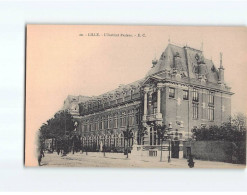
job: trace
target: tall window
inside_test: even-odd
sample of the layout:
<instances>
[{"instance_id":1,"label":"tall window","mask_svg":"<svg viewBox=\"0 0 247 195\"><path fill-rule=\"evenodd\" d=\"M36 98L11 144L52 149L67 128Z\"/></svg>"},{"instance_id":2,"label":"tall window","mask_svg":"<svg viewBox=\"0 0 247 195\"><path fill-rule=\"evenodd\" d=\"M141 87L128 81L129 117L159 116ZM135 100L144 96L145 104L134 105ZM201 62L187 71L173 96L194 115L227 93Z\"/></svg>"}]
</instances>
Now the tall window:
<instances>
[{"instance_id":1,"label":"tall window","mask_svg":"<svg viewBox=\"0 0 247 195\"><path fill-rule=\"evenodd\" d=\"M118 117L117 112L114 116L114 128L117 128L118 126Z\"/></svg>"},{"instance_id":2,"label":"tall window","mask_svg":"<svg viewBox=\"0 0 247 195\"><path fill-rule=\"evenodd\" d=\"M123 125L123 113L121 113L120 116L120 127L124 126Z\"/></svg>"},{"instance_id":3,"label":"tall window","mask_svg":"<svg viewBox=\"0 0 247 195\"><path fill-rule=\"evenodd\" d=\"M208 120L212 120L210 121L214 120L214 107L210 105L208 108Z\"/></svg>"},{"instance_id":4,"label":"tall window","mask_svg":"<svg viewBox=\"0 0 247 195\"><path fill-rule=\"evenodd\" d=\"M210 105L211 103L213 106L214 102L214 93L212 92L210 92L208 97L209 97L208 101Z\"/></svg>"},{"instance_id":5,"label":"tall window","mask_svg":"<svg viewBox=\"0 0 247 195\"><path fill-rule=\"evenodd\" d=\"M85 124L84 126L84 130L86 133L87 129L87 124Z\"/></svg>"},{"instance_id":6,"label":"tall window","mask_svg":"<svg viewBox=\"0 0 247 195\"><path fill-rule=\"evenodd\" d=\"M96 122L97 121L93 120L93 130L96 131Z\"/></svg>"},{"instance_id":7,"label":"tall window","mask_svg":"<svg viewBox=\"0 0 247 195\"><path fill-rule=\"evenodd\" d=\"M89 127L89 131L92 131L92 122L90 120Z\"/></svg>"},{"instance_id":8,"label":"tall window","mask_svg":"<svg viewBox=\"0 0 247 195\"><path fill-rule=\"evenodd\" d=\"M116 147L118 147L118 135L115 135L114 142L115 142L114 145Z\"/></svg>"},{"instance_id":9,"label":"tall window","mask_svg":"<svg viewBox=\"0 0 247 195\"><path fill-rule=\"evenodd\" d=\"M192 99L194 102L198 102L199 100L199 96L198 89L193 89L192 95Z\"/></svg>"},{"instance_id":10,"label":"tall window","mask_svg":"<svg viewBox=\"0 0 247 195\"><path fill-rule=\"evenodd\" d=\"M113 128L113 117L114 116L110 115L110 128Z\"/></svg>"},{"instance_id":11,"label":"tall window","mask_svg":"<svg viewBox=\"0 0 247 195\"><path fill-rule=\"evenodd\" d=\"M95 130L98 131L99 129L99 122L97 117L95 124Z\"/></svg>"},{"instance_id":12,"label":"tall window","mask_svg":"<svg viewBox=\"0 0 247 195\"><path fill-rule=\"evenodd\" d=\"M212 120L210 121L214 120L214 93L212 92L210 92L208 98L209 96L208 103L208 107L209 105L208 110L208 120Z\"/></svg>"},{"instance_id":13,"label":"tall window","mask_svg":"<svg viewBox=\"0 0 247 195\"><path fill-rule=\"evenodd\" d=\"M121 113L123 114L123 126L126 126L126 112Z\"/></svg>"},{"instance_id":14,"label":"tall window","mask_svg":"<svg viewBox=\"0 0 247 195\"><path fill-rule=\"evenodd\" d=\"M153 131L154 135L154 141L153 145L157 145L156 140L157 142L157 131L155 130Z\"/></svg>"},{"instance_id":15,"label":"tall window","mask_svg":"<svg viewBox=\"0 0 247 195\"><path fill-rule=\"evenodd\" d=\"M111 118L109 114L107 117L107 129L110 129L110 126Z\"/></svg>"},{"instance_id":16,"label":"tall window","mask_svg":"<svg viewBox=\"0 0 247 195\"><path fill-rule=\"evenodd\" d=\"M189 99L189 95L188 90L183 90L183 100L188 100Z\"/></svg>"},{"instance_id":17,"label":"tall window","mask_svg":"<svg viewBox=\"0 0 247 195\"><path fill-rule=\"evenodd\" d=\"M107 129L108 127L108 116L105 116L104 119L105 119L104 124L104 129Z\"/></svg>"},{"instance_id":18,"label":"tall window","mask_svg":"<svg viewBox=\"0 0 247 195\"><path fill-rule=\"evenodd\" d=\"M103 123L104 123L103 121L103 117L100 117L100 123L99 126L101 131L103 128Z\"/></svg>"},{"instance_id":19,"label":"tall window","mask_svg":"<svg viewBox=\"0 0 247 195\"><path fill-rule=\"evenodd\" d=\"M192 104L193 110L193 119L198 119L198 103L194 103Z\"/></svg>"},{"instance_id":20,"label":"tall window","mask_svg":"<svg viewBox=\"0 0 247 195\"><path fill-rule=\"evenodd\" d=\"M153 145L153 141L152 137L153 135L153 131L151 127L150 129L150 145Z\"/></svg>"},{"instance_id":21,"label":"tall window","mask_svg":"<svg viewBox=\"0 0 247 195\"><path fill-rule=\"evenodd\" d=\"M135 121L137 125L138 123L139 125L140 121L139 109L138 109L135 114Z\"/></svg>"},{"instance_id":22,"label":"tall window","mask_svg":"<svg viewBox=\"0 0 247 195\"><path fill-rule=\"evenodd\" d=\"M129 113L129 125L132 126L134 125L134 110L131 110Z\"/></svg>"},{"instance_id":23,"label":"tall window","mask_svg":"<svg viewBox=\"0 0 247 195\"><path fill-rule=\"evenodd\" d=\"M121 147L125 146L124 145L124 137L122 133L121 132L120 138L121 142L120 140L121 144Z\"/></svg>"},{"instance_id":24,"label":"tall window","mask_svg":"<svg viewBox=\"0 0 247 195\"><path fill-rule=\"evenodd\" d=\"M87 131L90 131L89 127L90 129L89 125L90 123L88 119L87 122Z\"/></svg>"},{"instance_id":25,"label":"tall window","mask_svg":"<svg viewBox=\"0 0 247 195\"><path fill-rule=\"evenodd\" d=\"M169 91L169 96L170 98L174 98L175 96L175 88L171 88L170 86Z\"/></svg>"}]
</instances>

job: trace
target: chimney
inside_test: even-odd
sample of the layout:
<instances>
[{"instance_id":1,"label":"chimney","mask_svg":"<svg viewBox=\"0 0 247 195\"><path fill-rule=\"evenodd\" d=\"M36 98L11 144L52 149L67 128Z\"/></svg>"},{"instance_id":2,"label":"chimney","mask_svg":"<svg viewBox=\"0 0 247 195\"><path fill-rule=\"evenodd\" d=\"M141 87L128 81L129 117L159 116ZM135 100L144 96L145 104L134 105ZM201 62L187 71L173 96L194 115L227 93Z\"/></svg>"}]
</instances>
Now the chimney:
<instances>
[{"instance_id":1,"label":"chimney","mask_svg":"<svg viewBox=\"0 0 247 195\"><path fill-rule=\"evenodd\" d=\"M220 62L219 75L219 83L222 84L224 83L224 69L222 63L222 53L220 53Z\"/></svg>"}]
</instances>

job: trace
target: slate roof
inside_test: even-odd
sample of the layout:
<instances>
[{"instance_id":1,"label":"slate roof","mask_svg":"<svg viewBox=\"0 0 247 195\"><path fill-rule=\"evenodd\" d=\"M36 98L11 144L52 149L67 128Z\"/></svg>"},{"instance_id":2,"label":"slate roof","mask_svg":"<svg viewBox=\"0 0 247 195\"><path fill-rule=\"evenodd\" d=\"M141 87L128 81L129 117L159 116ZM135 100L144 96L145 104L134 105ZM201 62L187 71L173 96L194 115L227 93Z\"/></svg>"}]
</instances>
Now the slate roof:
<instances>
[{"instance_id":1,"label":"slate roof","mask_svg":"<svg viewBox=\"0 0 247 195\"><path fill-rule=\"evenodd\" d=\"M137 90L139 90L143 81L144 81L144 79L140 79L140 80L135 81L129 84L124 85L124 84L119 85L119 87L111 91L109 91L105 93L98 96L93 97L96 98L101 98L105 96L108 96L112 94L112 95L118 92L120 92L124 89L128 89L127 90L134 87Z\"/></svg>"},{"instance_id":2,"label":"slate roof","mask_svg":"<svg viewBox=\"0 0 247 195\"><path fill-rule=\"evenodd\" d=\"M219 75L218 70L215 66L212 60L205 59L201 50L195 49L187 46L181 47L170 43L160 57L156 64L150 69L145 78L139 80L125 85L121 85L117 88L113 90L107 92L98 96L87 97L83 98L82 97L83 101L78 102L86 102L92 100L102 99L102 98L111 96L114 98L115 94L120 93L125 89L129 90L129 89L134 87L138 91L140 91L140 88L146 79L151 76L158 79L162 79L164 76L164 70L172 70L175 66L175 59L179 60L179 67L180 71L184 73L185 79L193 80L197 80L198 58L197 60L198 55L203 62L200 66L203 71L209 83L213 84L218 82Z\"/></svg>"},{"instance_id":3,"label":"slate roof","mask_svg":"<svg viewBox=\"0 0 247 195\"><path fill-rule=\"evenodd\" d=\"M160 58L155 66L151 68L151 70L147 73L146 77L157 74L158 73L165 70L170 70L174 68L175 64L175 60L176 56L179 56L179 67L181 70L187 76L185 77L193 78L197 78L197 74L196 69L198 66L198 62L196 58L198 56L203 59L204 59L204 63L201 65L205 71L206 73L205 75L209 82L216 83L218 82L218 71L215 67L212 61L204 58L203 53L201 50L199 50L185 46L186 47L182 47L171 44L168 44L167 48L165 50L161 55Z\"/></svg>"}]
</instances>

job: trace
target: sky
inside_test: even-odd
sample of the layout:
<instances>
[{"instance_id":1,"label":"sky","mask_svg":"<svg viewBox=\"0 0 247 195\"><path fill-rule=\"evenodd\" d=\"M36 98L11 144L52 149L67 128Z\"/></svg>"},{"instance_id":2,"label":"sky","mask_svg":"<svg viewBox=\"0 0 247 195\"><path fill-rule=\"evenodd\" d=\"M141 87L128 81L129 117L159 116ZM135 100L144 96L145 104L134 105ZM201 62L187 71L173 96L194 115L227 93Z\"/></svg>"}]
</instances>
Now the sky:
<instances>
[{"instance_id":1,"label":"sky","mask_svg":"<svg viewBox=\"0 0 247 195\"><path fill-rule=\"evenodd\" d=\"M245 99L247 95L246 87L247 59L247 29L243 27L233 27L167 26L114 26L60 25L27 25L26 64L26 124L27 136L32 137L42 124L54 115L63 105L64 101L68 95L75 95L96 96L116 88L121 84L127 84L145 77L152 64L154 57L158 58L168 45L168 40L177 45L182 46L187 45L194 48L199 49L203 48L205 58L212 59L216 67L219 68L220 56L221 51L223 54L223 65L225 69L225 80L235 94L232 97L232 113L238 112L242 112L246 113L247 105ZM103 36L104 33L113 34L122 34L126 36ZM98 33L102 36L88 36L88 33ZM34 138L30 138L32 144Z\"/></svg>"}]
</instances>

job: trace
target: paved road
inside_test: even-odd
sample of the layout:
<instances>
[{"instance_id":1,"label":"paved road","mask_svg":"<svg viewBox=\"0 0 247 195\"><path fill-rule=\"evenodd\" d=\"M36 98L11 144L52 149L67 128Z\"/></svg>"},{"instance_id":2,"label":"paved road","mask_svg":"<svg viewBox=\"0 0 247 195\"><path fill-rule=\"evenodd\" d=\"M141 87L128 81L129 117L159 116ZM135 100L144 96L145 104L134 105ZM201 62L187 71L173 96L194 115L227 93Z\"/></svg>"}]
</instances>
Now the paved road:
<instances>
[{"instance_id":1,"label":"paved road","mask_svg":"<svg viewBox=\"0 0 247 195\"><path fill-rule=\"evenodd\" d=\"M46 153L44 158L42 159L41 166L44 167L117 167L138 168L188 168L187 161L186 159L171 159L170 163L167 162L167 159L164 159L161 163L159 157L138 156L134 156L130 155L128 159L121 153L118 154L114 153L106 153L106 156L104 157L103 153L92 153L88 152L88 155L79 153L74 154L70 153L66 156L57 155L57 153L50 154ZM195 168L245 168L245 165L209 161L195 160Z\"/></svg>"}]
</instances>

